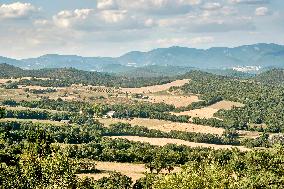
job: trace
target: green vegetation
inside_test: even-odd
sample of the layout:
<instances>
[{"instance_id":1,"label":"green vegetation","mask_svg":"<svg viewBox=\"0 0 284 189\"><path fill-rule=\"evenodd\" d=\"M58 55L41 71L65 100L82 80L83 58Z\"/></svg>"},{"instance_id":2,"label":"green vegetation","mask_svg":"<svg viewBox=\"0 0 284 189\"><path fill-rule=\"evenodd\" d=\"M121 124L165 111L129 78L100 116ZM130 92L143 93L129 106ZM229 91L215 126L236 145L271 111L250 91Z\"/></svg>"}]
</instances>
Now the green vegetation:
<instances>
[{"instance_id":1,"label":"green vegetation","mask_svg":"<svg viewBox=\"0 0 284 189\"><path fill-rule=\"evenodd\" d=\"M37 188L48 189L52 188L65 189L70 188L89 189L93 188L122 189L141 189L234 188L284 188L284 134L272 134L267 132L283 132L284 109L284 87L274 82L270 85L256 77L244 80L195 71L182 76L191 79L190 83L180 87L172 87L171 91L177 90L186 94L201 94L202 101L194 103L185 108L177 109L173 106L162 103L154 103L134 101L105 103L103 99L100 103L92 104L82 101L65 101L61 99L53 100L47 98L36 101L17 101L13 99L2 101L1 105L13 107L25 107L30 109L0 108L0 118L15 118L16 121L0 120L0 188L30 189ZM214 118L210 119L192 118L193 123L225 128L223 135L207 134L179 131L164 132L144 127L121 123L113 124L106 128L94 118L101 117L111 111L115 111L113 118L146 118L168 120L178 122L188 122L189 116L174 116L169 112L195 109L210 105L222 100L228 100L242 102L246 106L227 110L220 110L215 114L219 119ZM169 78L160 81L153 79L150 83L145 79L131 83L128 78L90 72L85 72L72 69L55 69L24 71L16 68L13 72L3 65L7 72L0 71L0 77L48 77L52 80L33 79L29 80L22 80L18 83L10 82L6 85L16 85L20 83L30 85L36 84L50 86L68 86L75 83L92 84L102 84L110 86L141 86L145 84L162 83ZM135 163L143 163L148 171L143 178L133 181L130 177L117 173L112 173L107 177L96 180L92 178L80 178L78 174L87 173L96 174L101 172L96 167L95 161L101 161ZM192 148L182 145L169 144L165 146L156 146L141 142L134 142L124 139L113 139L108 136L136 136L156 138L169 138L211 144L218 144L243 145L252 149L243 152L237 149L215 150L211 148ZM262 131L257 139L241 138L236 130L245 130ZM46 123L43 120L65 122L59 125ZM33 92L38 94L54 92L48 89ZM181 172L173 173L174 167L181 167ZM35 118L38 122L28 122ZM23 122L16 119L27 119Z\"/></svg>"},{"instance_id":2,"label":"green vegetation","mask_svg":"<svg viewBox=\"0 0 284 189\"><path fill-rule=\"evenodd\" d=\"M158 138L170 138L179 139L187 141L200 143L219 144L228 144L237 145L241 143L237 140L238 136L232 137L221 137L217 135L211 134L207 134L190 132L176 131L164 132L157 130L152 129L150 130L145 127L141 126L131 126L130 124L120 123L116 123L118 124L113 124L109 126L109 127L104 135L116 136L117 134L118 136L125 135L136 136Z\"/></svg>"},{"instance_id":3,"label":"green vegetation","mask_svg":"<svg viewBox=\"0 0 284 189\"><path fill-rule=\"evenodd\" d=\"M13 106L11 107L21 106L31 108L35 108L48 109L60 111L66 111L74 113L82 112L84 116L92 117L93 115L100 116L107 114L107 112L111 111L115 111L113 117L120 118L131 118L135 117L167 120L175 122L188 122L189 116L178 116L168 113L175 110L174 106L163 103L155 103L141 102L125 104L118 103L114 104L96 104L92 105L88 103L76 101L63 101L62 99L52 100L48 99L44 99L39 101L25 101L17 102L13 100L6 100L2 102L2 105ZM20 118L16 115L7 115L7 117L12 118ZM69 119L70 116L67 115L67 113L61 113L65 115L64 119ZM27 119L37 119L35 114L34 118L29 118L25 114L26 118L22 117L22 118ZM62 119L56 118L51 120L64 120ZM42 116L46 120L48 116Z\"/></svg>"},{"instance_id":4,"label":"green vegetation","mask_svg":"<svg viewBox=\"0 0 284 189\"><path fill-rule=\"evenodd\" d=\"M209 149L193 148L189 148L184 146L168 145L164 147L155 147L148 144L137 142L131 142L121 139L116 140L95 138L91 143L75 145L67 145L62 148L56 145L51 145L54 140L54 134L49 136L50 130L38 127L30 128L24 132L26 137L20 140L16 137L14 128L1 125L2 132L1 139L2 143L0 156L1 163L0 184L5 188L83 188L87 187L96 188L131 188L132 180L128 177L118 174L114 174L109 177L95 181L90 178L86 179L80 179L74 175L80 171L74 158L81 159L86 158L105 161L134 162L144 162L146 166L153 173L144 178L139 180L135 183L135 187L141 187L150 186L150 188L173 188L190 186L194 188L201 186L212 188L218 187L223 188L272 187L283 188L283 167L284 161L283 146L269 150L245 152L240 152L236 150L221 150L213 151ZM154 176L163 169L170 172L173 167L181 164L187 164L181 173L170 174L165 176Z\"/></svg>"},{"instance_id":5,"label":"green vegetation","mask_svg":"<svg viewBox=\"0 0 284 189\"><path fill-rule=\"evenodd\" d=\"M189 83L180 88L184 93L202 94L201 98L207 102L209 99L220 98L243 103L246 106L238 108L234 108L231 110L221 110L214 115L224 120L224 125L238 129L256 130L260 131L275 132L284 132L284 127L283 122L284 116L283 107L284 109L283 96L284 87L281 86L267 85L248 80L240 80L222 76L218 76L201 72L191 72L186 76L191 79L190 85ZM265 127L257 127L261 124L265 124ZM176 88L172 88L174 91Z\"/></svg>"},{"instance_id":6,"label":"green vegetation","mask_svg":"<svg viewBox=\"0 0 284 189\"><path fill-rule=\"evenodd\" d=\"M283 85L284 83L284 70L282 69L274 69L261 73L254 78L255 81L265 84L270 85Z\"/></svg>"},{"instance_id":7,"label":"green vegetation","mask_svg":"<svg viewBox=\"0 0 284 189\"><path fill-rule=\"evenodd\" d=\"M41 70L24 70L5 64L0 64L0 78L13 78L32 77L32 79L22 79L18 82L14 82L9 85L33 85L45 87L63 87L70 86L73 84L78 84L99 86L122 87L137 87L153 85L158 84L162 84L167 83L173 80L175 78L161 77L155 77L147 78L141 77L133 78L122 76L116 76L105 73L93 72L83 71L70 68L43 69ZM50 78L46 80L36 79L38 78Z\"/></svg>"},{"instance_id":8,"label":"green vegetation","mask_svg":"<svg viewBox=\"0 0 284 189\"><path fill-rule=\"evenodd\" d=\"M176 189L199 188L230 188L234 189L245 188L282 188L284 185L283 175L284 175L283 169L284 161L284 150L282 146L269 151L254 151L243 154L238 152L233 152L227 154L223 153L218 154L200 161L193 161L186 165L182 172L175 174L171 174L158 179L152 186L155 189Z\"/></svg>"}]
</instances>

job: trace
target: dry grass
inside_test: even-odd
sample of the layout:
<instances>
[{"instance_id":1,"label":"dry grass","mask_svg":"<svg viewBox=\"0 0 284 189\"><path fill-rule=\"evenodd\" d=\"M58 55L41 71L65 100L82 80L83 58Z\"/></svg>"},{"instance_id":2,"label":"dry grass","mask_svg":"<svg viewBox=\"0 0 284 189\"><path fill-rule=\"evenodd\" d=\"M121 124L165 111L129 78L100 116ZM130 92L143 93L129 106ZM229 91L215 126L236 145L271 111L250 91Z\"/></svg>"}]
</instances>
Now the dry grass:
<instances>
[{"instance_id":1,"label":"dry grass","mask_svg":"<svg viewBox=\"0 0 284 189\"><path fill-rule=\"evenodd\" d=\"M101 173L95 174L79 174L80 177L91 177L97 180L103 177L108 176L110 172L114 172L114 171L122 173L122 174L132 178L133 181L135 181L139 179L140 178L145 176L144 173L150 171L146 170L146 169L144 164L125 163L107 162L95 162L96 164L96 169L97 169L102 172ZM179 171L181 169L177 167L176 167L174 171L175 172Z\"/></svg>"},{"instance_id":2,"label":"dry grass","mask_svg":"<svg viewBox=\"0 0 284 189\"><path fill-rule=\"evenodd\" d=\"M31 108L19 106L14 107L6 106L0 106L2 108L4 108L8 110L23 110L38 111L45 111L55 113L59 113L68 112L66 111L60 111L47 109L35 108Z\"/></svg>"},{"instance_id":3,"label":"dry grass","mask_svg":"<svg viewBox=\"0 0 284 189\"><path fill-rule=\"evenodd\" d=\"M214 104L204 108L191 110L190 111L186 111L178 113L172 113L175 115L187 115L192 117L196 117L209 119L210 118L214 118L214 114L219 110L222 109L229 110L233 108L234 107L240 107L245 106L242 104L237 102L227 101L221 101Z\"/></svg>"},{"instance_id":4,"label":"dry grass","mask_svg":"<svg viewBox=\"0 0 284 189\"><path fill-rule=\"evenodd\" d=\"M149 96L149 99L145 100L154 103L165 103L170 105L174 105L176 107L182 107L190 105L191 103L200 101L196 95L187 96L167 95L153 95Z\"/></svg>"},{"instance_id":5,"label":"dry grass","mask_svg":"<svg viewBox=\"0 0 284 189\"><path fill-rule=\"evenodd\" d=\"M244 138L248 138L255 139L260 136L260 133L256 131L250 131L238 130L238 132L240 136L240 137Z\"/></svg>"},{"instance_id":6,"label":"dry grass","mask_svg":"<svg viewBox=\"0 0 284 189\"><path fill-rule=\"evenodd\" d=\"M24 79L29 80L33 79L31 78L33 77L24 77L20 78L16 78L4 79L0 79L0 83L3 84L9 82L7 81L17 82ZM50 78L36 78L34 79L45 80L50 80Z\"/></svg>"},{"instance_id":7,"label":"dry grass","mask_svg":"<svg viewBox=\"0 0 284 189\"><path fill-rule=\"evenodd\" d=\"M140 142L144 142L148 143L152 145L160 146L164 146L168 144L172 144L183 145L191 147L201 147L217 149L228 149L235 148L235 147L241 150L241 151L245 151L249 150L249 149L242 146L223 145L210 144L204 143L198 143L186 141L178 139L164 138L151 138L135 136L113 136L110 138L114 139L121 138L126 139L132 141Z\"/></svg>"},{"instance_id":8,"label":"dry grass","mask_svg":"<svg viewBox=\"0 0 284 189\"><path fill-rule=\"evenodd\" d=\"M208 126L198 125L190 123L183 123L173 122L155 119L135 118L133 120L119 119L100 119L99 121L107 126L111 124L120 122L132 124L130 125L137 125L146 127L150 129L154 129L159 130L166 132L168 132L172 130L179 131L193 132L200 133L208 133L212 134L223 135L222 134L224 130L223 128L217 128Z\"/></svg>"},{"instance_id":9,"label":"dry grass","mask_svg":"<svg viewBox=\"0 0 284 189\"><path fill-rule=\"evenodd\" d=\"M189 82L189 79L184 79L182 80L177 80L170 83L165 84L161 85L157 85L145 87L137 88L121 88L121 92L128 93L153 93L167 90L174 86L182 86Z\"/></svg>"},{"instance_id":10,"label":"dry grass","mask_svg":"<svg viewBox=\"0 0 284 189\"><path fill-rule=\"evenodd\" d=\"M208 118L213 118L214 116L214 112L215 114L218 110L219 109L215 109L206 107L205 108L190 110L191 111L186 111L178 113L172 113L175 115L187 115L191 117L196 117L210 119Z\"/></svg>"},{"instance_id":11,"label":"dry grass","mask_svg":"<svg viewBox=\"0 0 284 189\"><path fill-rule=\"evenodd\" d=\"M221 109L230 110L234 107L243 107L244 105L244 104L237 102L227 101L223 100L223 101L218 102L210 106L208 106L208 108L219 109L217 110Z\"/></svg>"},{"instance_id":12,"label":"dry grass","mask_svg":"<svg viewBox=\"0 0 284 189\"><path fill-rule=\"evenodd\" d=\"M61 126L65 126L68 124L61 122L57 121L45 120L29 119L25 119L9 118L3 118L5 119L0 119L0 122L7 122L11 121L18 122L26 122L41 123L56 125Z\"/></svg>"}]
</instances>

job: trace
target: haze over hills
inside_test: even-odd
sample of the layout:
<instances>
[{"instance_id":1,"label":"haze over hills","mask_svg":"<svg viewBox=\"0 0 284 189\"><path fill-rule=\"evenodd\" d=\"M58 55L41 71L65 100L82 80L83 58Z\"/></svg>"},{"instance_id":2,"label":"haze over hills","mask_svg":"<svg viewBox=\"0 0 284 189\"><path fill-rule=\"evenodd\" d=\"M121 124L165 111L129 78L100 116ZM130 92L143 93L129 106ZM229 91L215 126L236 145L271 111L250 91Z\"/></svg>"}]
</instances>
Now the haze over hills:
<instances>
[{"instance_id":1,"label":"haze over hills","mask_svg":"<svg viewBox=\"0 0 284 189\"><path fill-rule=\"evenodd\" d=\"M57 68L70 67L82 70L103 72L124 73L140 67L144 67L148 70L152 68L163 67L167 66L184 68L187 67L201 69L233 69L244 71L256 71L261 68L275 67L282 68L284 67L284 45L259 43L259 44L239 46L234 48L220 47L215 47L208 49L199 49L175 46L167 48L160 48L145 52L133 51L125 54L119 57L85 57L74 55L63 55L51 54L45 55L35 58L31 58L19 60L2 57L0 57L0 63L5 63L25 69Z\"/></svg>"}]
</instances>

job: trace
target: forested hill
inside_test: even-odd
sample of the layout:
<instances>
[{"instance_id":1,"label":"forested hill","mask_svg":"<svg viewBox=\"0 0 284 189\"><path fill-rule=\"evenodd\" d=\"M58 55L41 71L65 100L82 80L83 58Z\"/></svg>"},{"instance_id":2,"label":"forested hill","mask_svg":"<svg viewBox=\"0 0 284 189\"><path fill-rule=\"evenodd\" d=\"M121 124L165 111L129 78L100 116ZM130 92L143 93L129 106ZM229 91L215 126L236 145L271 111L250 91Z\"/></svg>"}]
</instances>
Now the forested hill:
<instances>
[{"instance_id":1,"label":"forested hill","mask_svg":"<svg viewBox=\"0 0 284 189\"><path fill-rule=\"evenodd\" d=\"M50 69L30 70L26 70L6 64L0 64L0 78L18 78L25 77L46 78L50 78L50 80L42 80L38 79L26 80L21 80L21 84L31 84L45 86L69 86L73 84L98 85L108 86L125 87L138 87L158 84L162 84L167 83L175 79L174 78L164 77L156 77L146 78L142 77L132 78L124 76L117 76L110 74L106 73L85 71L79 70L72 68L56 68Z\"/></svg>"},{"instance_id":2,"label":"forested hill","mask_svg":"<svg viewBox=\"0 0 284 189\"><path fill-rule=\"evenodd\" d=\"M221 69L242 68L245 70L249 68L254 68L253 72L263 68L272 67L283 68L284 52L284 46L282 45L260 43L262 44L245 45L233 48L223 47L215 47L207 49L199 49L174 46L175 47L153 49L153 50L146 52L135 51L129 52L119 57L85 57L74 55L67 55L49 54L38 57L19 60L2 57L0 55L0 63L6 63L26 69L60 68L68 67L72 67L77 69L89 71L112 72L116 73L129 70L129 68L134 68L148 66L152 65L159 66L192 67L199 69Z\"/></svg>"},{"instance_id":3,"label":"forested hill","mask_svg":"<svg viewBox=\"0 0 284 189\"><path fill-rule=\"evenodd\" d=\"M254 78L255 80L264 84L273 85L283 85L284 83L284 69L271 69L273 70L269 70L258 75Z\"/></svg>"}]
</instances>

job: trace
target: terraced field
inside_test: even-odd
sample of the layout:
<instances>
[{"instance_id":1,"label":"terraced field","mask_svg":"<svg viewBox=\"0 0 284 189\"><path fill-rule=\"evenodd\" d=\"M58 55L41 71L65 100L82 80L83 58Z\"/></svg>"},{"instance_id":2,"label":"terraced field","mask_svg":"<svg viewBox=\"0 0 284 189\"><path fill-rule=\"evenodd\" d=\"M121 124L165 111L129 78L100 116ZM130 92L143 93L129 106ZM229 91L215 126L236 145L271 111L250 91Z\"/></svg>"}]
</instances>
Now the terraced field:
<instances>
[{"instance_id":1,"label":"terraced field","mask_svg":"<svg viewBox=\"0 0 284 189\"><path fill-rule=\"evenodd\" d=\"M186 96L172 95L168 94L170 95L151 95L150 94L149 99L145 100L148 101L152 103L165 103L171 105L173 105L178 108L178 107L182 107L190 105L191 103L200 101L197 95Z\"/></svg>"},{"instance_id":2,"label":"terraced field","mask_svg":"<svg viewBox=\"0 0 284 189\"><path fill-rule=\"evenodd\" d=\"M192 117L207 118L205 119L213 118L215 113L219 110L222 109L229 110L233 108L234 107L240 107L245 106L242 104L237 102L227 101L223 100L225 101L221 101L207 107L206 107L199 109L189 110L191 111L186 111L178 113L172 113L175 115L187 115Z\"/></svg>"},{"instance_id":3,"label":"terraced field","mask_svg":"<svg viewBox=\"0 0 284 189\"><path fill-rule=\"evenodd\" d=\"M101 172L100 173L92 174L80 174L77 176L84 177L91 177L97 180L103 177L110 176L108 175L112 172L119 172L127 176L132 178L133 181L135 181L142 177L144 177L145 174L144 173L148 172L149 174L149 170L146 169L144 164L125 163L109 162L100 162L96 161L95 163L96 165L96 169ZM173 172L176 172L180 170L179 166L174 168Z\"/></svg>"},{"instance_id":4,"label":"terraced field","mask_svg":"<svg viewBox=\"0 0 284 189\"><path fill-rule=\"evenodd\" d=\"M223 128L217 128L208 126L198 125L190 123L182 123L167 121L155 119L135 118L131 120L123 119L99 119L99 121L107 126L111 124L120 122L132 124L130 125L137 125L146 127L150 129L154 129L159 130L166 132L170 132L171 130L182 131L192 132L203 133L209 133L213 134L222 135L224 130Z\"/></svg>"},{"instance_id":5,"label":"terraced field","mask_svg":"<svg viewBox=\"0 0 284 189\"><path fill-rule=\"evenodd\" d=\"M177 80L170 83L165 84L161 85L157 85L145 87L137 88L121 88L121 92L126 93L154 93L167 90L174 86L182 86L189 82L191 80L187 79L182 79L184 80Z\"/></svg>"},{"instance_id":6,"label":"terraced field","mask_svg":"<svg viewBox=\"0 0 284 189\"><path fill-rule=\"evenodd\" d=\"M153 138L134 136L113 136L110 138L114 139L121 138L126 139L131 141L140 142L144 142L148 143L152 145L160 146L164 146L168 144L172 144L183 145L191 147L201 147L217 149L226 149L237 148L241 150L241 151L245 151L249 150L249 149L242 146L223 145L210 144L204 143L198 143L186 141L178 139L164 138Z\"/></svg>"}]
</instances>

